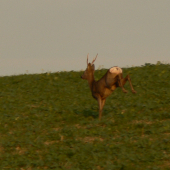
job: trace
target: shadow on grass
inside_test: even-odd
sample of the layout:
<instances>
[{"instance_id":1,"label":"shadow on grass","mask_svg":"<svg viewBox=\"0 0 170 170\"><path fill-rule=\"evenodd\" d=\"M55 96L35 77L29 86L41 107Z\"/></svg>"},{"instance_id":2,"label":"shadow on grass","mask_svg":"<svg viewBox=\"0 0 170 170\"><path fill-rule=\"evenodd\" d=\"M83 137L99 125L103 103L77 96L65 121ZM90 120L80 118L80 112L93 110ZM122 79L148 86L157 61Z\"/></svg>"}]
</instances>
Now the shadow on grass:
<instances>
[{"instance_id":1,"label":"shadow on grass","mask_svg":"<svg viewBox=\"0 0 170 170\"><path fill-rule=\"evenodd\" d=\"M98 111L93 110L89 109L85 109L82 111L82 115L85 117L89 117L98 118L98 114L99 115Z\"/></svg>"},{"instance_id":2,"label":"shadow on grass","mask_svg":"<svg viewBox=\"0 0 170 170\"><path fill-rule=\"evenodd\" d=\"M75 110L74 111L76 114L81 115L86 118L89 117L94 117L92 118L97 119L99 117L99 113L98 110L89 109L85 109L81 111ZM105 117L108 113L106 109L104 109L102 113L102 115L105 115Z\"/></svg>"},{"instance_id":3,"label":"shadow on grass","mask_svg":"<svg viewBox=\"0 0 170 170\"><path fill-rule=\"evenodd\" d=\"M98 112L98 111L90 109L86 109L82 110L75 109L74 112L75 113L78 115L80 115L87 118L88 117L90 117L97 118L99 113Z\"/></svg>"}]
</instances>

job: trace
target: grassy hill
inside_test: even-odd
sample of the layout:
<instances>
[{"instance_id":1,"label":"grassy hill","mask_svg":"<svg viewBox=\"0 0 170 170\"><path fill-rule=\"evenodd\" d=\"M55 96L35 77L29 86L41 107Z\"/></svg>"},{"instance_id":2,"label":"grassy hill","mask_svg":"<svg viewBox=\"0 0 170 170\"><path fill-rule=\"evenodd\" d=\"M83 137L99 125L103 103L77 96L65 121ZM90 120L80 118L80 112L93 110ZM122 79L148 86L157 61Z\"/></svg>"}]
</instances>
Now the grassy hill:
<instances>
[{"instance_id":1,"label":"grassy hill","mask_svg":"<svg viewBox=\"0 0 170 170\"><path fill-rule=\"evenodd\" d=\"M120 88L116 89L111 96L108 97L103 111L103 116L101 121L98 120L98 104L92 97L86 80L80 80L80 75L84 72L63 72L0 77L0 169L16 169L27 170L43 169L72 170L152 170L170 169L170 65L166 64L156 64L158 65L145 64L145 66L128 68L124 68L124 76L129 73L137 94L132 94L128 83L124 86L129 92L125 95ZM102 69L95 72L95 76L96 80L105 74L106 70Z\"/></svg>"}]
</instances>

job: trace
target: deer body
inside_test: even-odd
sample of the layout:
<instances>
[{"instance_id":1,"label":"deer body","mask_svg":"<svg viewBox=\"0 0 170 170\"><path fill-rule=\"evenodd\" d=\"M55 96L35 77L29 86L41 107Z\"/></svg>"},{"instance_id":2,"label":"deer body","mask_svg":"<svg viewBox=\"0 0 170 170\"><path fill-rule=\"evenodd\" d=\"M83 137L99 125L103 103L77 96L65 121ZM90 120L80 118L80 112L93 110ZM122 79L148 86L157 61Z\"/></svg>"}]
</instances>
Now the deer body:
<instances>
[{"instance_id":1,"label":"deer body","mask_svg":"<svg viewBox=\"0 0 170 170\"><path fill-rule=\"evenodd\" d=\"M102 111L107 97L118 87L121 87L123 91L123 92L127 93L127 91L123 87L127 80L129 81L131 88L132 92L135 93L137 92L133 89L133 88L129 75L127 75L124 79L123 76L123 72L121 68L117 67L113 67L109 69L106 73L100 80L96 81L95 82L94 75L95 68L94 64L93 64L97 57L91 62L93 63L88 63L88 55L87 57L87 68L84 73L81 77L83 79L87 79L90 89L92 93L93 98L94 98L98 101L99 109L99 119L101 119L102 115Z\"/></svg>"},{"instance_id":2,"label":"deer body","mask_svg":"<svg viewBox=\"0 0 170 170\"><path fill-rule=\"evenodd\" d=\"M96 94L100 94L101 99L104 99L108 97L116 88L116 81L114 82L113 80L112 83L111 85L108 85L106 82L108 76L106 76L110 73L107 72L100 80L96 81L94 80L92 83L92 94L95 99Z\"/></svg>"}]
</instances>

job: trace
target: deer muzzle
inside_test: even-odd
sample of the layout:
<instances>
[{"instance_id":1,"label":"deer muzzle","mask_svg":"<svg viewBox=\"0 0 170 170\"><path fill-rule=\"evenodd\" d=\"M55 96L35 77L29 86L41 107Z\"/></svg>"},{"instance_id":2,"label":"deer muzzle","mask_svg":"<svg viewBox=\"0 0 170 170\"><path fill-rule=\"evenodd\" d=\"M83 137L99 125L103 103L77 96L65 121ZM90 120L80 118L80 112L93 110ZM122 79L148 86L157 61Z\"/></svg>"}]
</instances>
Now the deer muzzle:
<instances>
[{"instance_id":1,"label":"deer muzzle","mask_svg":"<svg viewBox=\"0 0 170 170\"><path fill-rule=\"evenodd\" d=\"M82 79L86 79L85 75L84 74L80 76Z\"/></svg>"}]
</instances>

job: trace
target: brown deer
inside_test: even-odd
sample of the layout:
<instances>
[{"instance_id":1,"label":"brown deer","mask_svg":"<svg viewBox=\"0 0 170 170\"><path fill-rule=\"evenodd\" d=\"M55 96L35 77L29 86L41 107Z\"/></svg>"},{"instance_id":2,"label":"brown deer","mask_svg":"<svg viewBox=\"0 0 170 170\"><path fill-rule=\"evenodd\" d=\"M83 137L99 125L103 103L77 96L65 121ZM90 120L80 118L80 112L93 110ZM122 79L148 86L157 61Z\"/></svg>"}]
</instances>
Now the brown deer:
<instances>
[{"instance_id":1,"label":"brown deer","mask_svg":"<svg viewBox=\"0 0 170 170\"><path fill-rule=\"evenodd\" d=\"M117 87L121 87L123 92L126 93L128 93L127 92L124 87L124 86L128 79L132 91L133 93L137 93L136 92L133 87L131 81L130 77L128 74L124 79L123 77L123 73L122 69L116 66L109 69L101 79L97 81L95 81L94 76L95 67L94 63L96 59L98 54L96 55L95 59L93 59L92 63L88 63L88 53L87 58L87 67L82 76L81 77L82 79L86 79L88 82L90 89L92 93L93 98L94 98L98 101L99 111L99 119L101 119L102 115L102 111L105 104L106 99Z\"/></svg>"}]
</instances>

